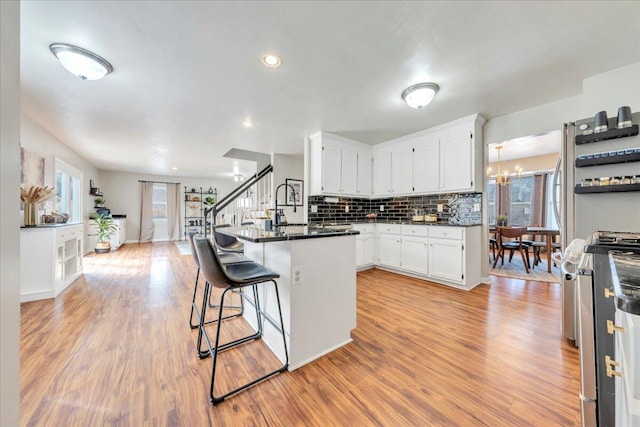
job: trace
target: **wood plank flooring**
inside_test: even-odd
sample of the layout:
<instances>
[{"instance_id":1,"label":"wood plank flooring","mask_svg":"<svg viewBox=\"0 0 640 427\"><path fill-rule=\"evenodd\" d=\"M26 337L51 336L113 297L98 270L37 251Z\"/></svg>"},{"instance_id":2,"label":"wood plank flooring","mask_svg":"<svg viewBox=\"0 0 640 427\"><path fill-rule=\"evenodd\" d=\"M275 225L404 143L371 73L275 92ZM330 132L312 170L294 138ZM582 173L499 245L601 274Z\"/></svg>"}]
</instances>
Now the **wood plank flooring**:
<instances>
[{"instance_id":1,"label":"wood plank flooring","mask_svg":"<svg viewBox=\"0 0 640 427\"><path fill-rule=\"evenodd\" d=\"M571 426L580 424L578 351L561 337L561 294L560 285L493 277L493 284L466 292L378 270L358 273L358 327L353 332L354 342L298 370L281 374L213 407L208 401L211 360L199 360L195 352L196 331L189 328L187 322L196 269L191 256L181 256L173 243L126 245L112 254L85 257L85 274L56 299L22 304L21 347L21 424L31 426L496 426ZM239 380L247 369L268 369L275 359L259 342L226 352L222 365L223 383ZM232 333L245 327L241 319L230 325Z\"/></svg>"}]
</instances>

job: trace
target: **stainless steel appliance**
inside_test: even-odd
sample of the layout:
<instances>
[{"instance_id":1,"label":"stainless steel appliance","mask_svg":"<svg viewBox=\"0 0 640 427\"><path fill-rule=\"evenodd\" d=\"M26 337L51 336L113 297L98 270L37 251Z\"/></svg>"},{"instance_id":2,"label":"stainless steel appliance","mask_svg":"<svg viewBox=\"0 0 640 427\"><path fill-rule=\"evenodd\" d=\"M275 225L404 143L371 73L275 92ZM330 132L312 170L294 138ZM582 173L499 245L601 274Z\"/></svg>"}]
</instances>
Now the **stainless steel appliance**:
<instances>
[{"instance_id":1,"label":"stainless steel appliance","mask_svg":"<svg viewBox=\"0 0 640 427\"><path fill-rule=\"evenodd\" d=\"M607 130L596 133L594 117L563 125L561 154L554 178L555 187L554 198L557 220L560 225L563 250L576 238L588 238L596 230L640 230L640 186L637 179L640 175L640 139L638 132L639 112L631 114L632 125L619 129L616 116L609 118ZM594 383L588 377L588 365L595 370L604 363L595 352L595 342L603 329L603 325L593 324L590 331L586 322L577 323L578 309L587 314L581 304L590 304L597 310L598 304L596 296L598 283L611 283L601 281L611 273L607 262L600 263L597 256L588 252L579 268L584 272L594 271L596 276L567 274L562 278L563 300L563 335L580 346L583 384L583 425L611 425L609 419L599 421L601 413L605 415L609 403L605 400L597 407L596 402L599 394L604 392L605 383L598 384L594 373ZM588 247L595 247L601 244L599 238ZM604 286L597 296L604 295ZM591 399L595 413L591 413ZM594 300L588 303L588 294ZM578 302L577 296L585 297ZM621 246L615 241L612 246ZM580 291L580 296L576 290L576 285Z\"/></svg>"},{"instance_id":2,"label":"stainless steel appliance","mask_svg":"<svg viewBox=\"0 0 640 427\"><path fill-rule=\"evenodd\" d=\"M585 248L585 254L577 272L578 332L580 339L581 402L583 426L615 426L615 410L616 406L615 385L615 344L614 329L616 308L614 298L613 281L609 257L610 251L621 251L640 255L640 233L598 231L593 234Z\"/></svg>"}]
</instances>

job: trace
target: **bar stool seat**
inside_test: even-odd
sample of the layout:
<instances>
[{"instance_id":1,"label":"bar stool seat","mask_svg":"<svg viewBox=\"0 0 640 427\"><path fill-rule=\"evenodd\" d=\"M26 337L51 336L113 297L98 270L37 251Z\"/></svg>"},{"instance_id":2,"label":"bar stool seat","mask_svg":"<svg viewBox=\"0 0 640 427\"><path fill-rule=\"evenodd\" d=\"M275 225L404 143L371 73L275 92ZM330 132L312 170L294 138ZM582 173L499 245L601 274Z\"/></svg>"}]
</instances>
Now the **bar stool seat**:
<instances>
[{"instance_id":1,"label":"bar stool seat","mask_svg":"<svg viewBox=\"0 0 640 427\"><path fill-rule=\"evenodd\" d=\"M200 319L198 339L198 347L200 357L211 355L212 359L212 369L210 389L210 400L214 405L223 401L228 397L286 370L288 366L288 354L281 307L276 279L281 277L276 273L255 262L246 263L222 264L213 240L198 237L194 239L194 244L203 274L206 280ZM214 394L218 356L220 352L257 339L261 338L263 333L263 316L281 333L285 357L283 365L272 371L218 396ZM219 309L216 325L215 338L212 342L205 328L204 318L206 314L207 304L211 294L212 286L222 290L218 306L223 307L224 299L227 292L250 287L252 288L257 325L257 331L253 334L242 337L223 344L220 343L220 333L223 322L223 311ZM277 305L280 325L276 325L261 309L259 294L257 286L261 285L266 286L272 283ZM201 351L203 339L209 351ZM240 295L244 298L244 291Z\"/></svg>"}]
</instances>

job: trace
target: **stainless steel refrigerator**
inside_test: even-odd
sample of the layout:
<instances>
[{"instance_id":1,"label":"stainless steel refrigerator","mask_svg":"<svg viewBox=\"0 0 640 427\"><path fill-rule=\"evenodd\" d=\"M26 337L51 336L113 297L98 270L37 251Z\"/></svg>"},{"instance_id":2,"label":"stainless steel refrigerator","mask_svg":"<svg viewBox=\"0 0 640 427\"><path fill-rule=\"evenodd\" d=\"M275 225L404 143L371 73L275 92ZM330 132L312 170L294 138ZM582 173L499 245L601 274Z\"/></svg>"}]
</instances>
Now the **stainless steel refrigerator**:
<instances>
[{"instance_id":1,"label":"stainless steel refrigerator","mask_svg":"<svg viewBox=\"0 0 640 427\"><path fill-rule=\"evenodd\" d=\"M589 241L596 230L617 231L640 231L640 184L634 183L634 177L640 177L640 138L637 134L637 125L640 121L640 112L632 115L632 127L618 128L616 115L608 119L608 130L594 133L594 117L563 125L561 159L558 166L557 182L560 193L556 203L558 212L563 248L576 238L582 238ZM581 353L581 377L582 383L581 398L583 409L583 425L611 425L613 408L609 408L611 401L606 402L603 398L598 408L598 392L603 392L605 388L604 380L598 378L599 353L605 352L605 348L597 348L595 341L604 342L610 339L597 339L604 327L595 321L596 316L583 307L583 314L589 315L591 320L582 319L582 326L578 327L578 307L580 303L576 286L581 286L582 297L591 295L593 311L597 305L596 300L600 295L595 295L593 281L589 280L575 281L575 277L563 278L563 336L576 341ZM592 269L593 261L586 257L578 268L586 271ZM589 320L592 331L589 335ZM607 348L607 353L614 350Z\"/></svg>"}]
</instances>

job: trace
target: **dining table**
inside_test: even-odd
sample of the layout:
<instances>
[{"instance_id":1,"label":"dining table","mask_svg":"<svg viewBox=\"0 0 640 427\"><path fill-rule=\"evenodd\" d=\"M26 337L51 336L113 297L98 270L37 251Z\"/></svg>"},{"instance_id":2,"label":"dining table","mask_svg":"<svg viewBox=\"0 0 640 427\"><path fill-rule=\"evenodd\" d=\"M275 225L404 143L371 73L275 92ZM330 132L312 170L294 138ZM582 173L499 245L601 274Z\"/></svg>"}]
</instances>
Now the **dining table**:
<instances>
[{"instance_id":1,"label":"dining table","mask_svg":"<svg viewBox=\"0 0 640 427\"><path fill-rule=\"evenodd\" d=\"M527 230L526 234L534 236L538 235L545 237L546 246L547 266L548 272L551 273L551 257L552 241L554 237L560 234L559 229L553 228L544 227L536 226L527 226ZM493 225L489 227L489 233L497 233L497 226Z\"/></svg>"}]
</instances>

